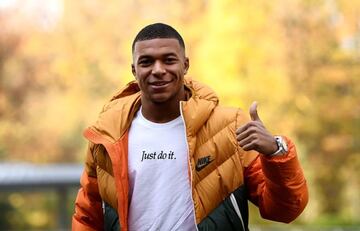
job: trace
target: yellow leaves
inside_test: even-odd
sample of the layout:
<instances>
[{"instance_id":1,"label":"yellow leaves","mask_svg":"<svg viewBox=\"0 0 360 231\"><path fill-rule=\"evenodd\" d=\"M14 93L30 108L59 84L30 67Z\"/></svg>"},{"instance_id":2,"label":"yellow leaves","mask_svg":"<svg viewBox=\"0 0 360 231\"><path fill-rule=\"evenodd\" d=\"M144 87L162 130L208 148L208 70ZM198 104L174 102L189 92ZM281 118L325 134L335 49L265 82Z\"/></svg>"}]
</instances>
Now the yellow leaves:
<instances>
[{"instance_id":1,"label":"yellow leaves","mask_svg":"<svg viewBox=\"0 0 360 231\"><path fill-rule=\"evenodd\" d=\"M133 79L130 67L132 61L131 44L138 30L147 24L160 21L173 25L184 36L190 63L189 76L204 82L216 91L222 104L240 107L246 112L253 100L259 101L259 112L267 127L276 134L283 133L292 137L297 135L302 147L301 156L321 159L325 152L349 152L357 154L355 142L360 111L359 94L359 79L360 71L358 63L358 26L359 1L338 0L334 1L305 1L301 0L249 1L244 0L180 1L141 0L133 1L80 1L64 0L63 13L52 30L44 30L34 27L31 22L6 14L6 19L0 18L0 116L0 129L1 151L8 158L45 162L82 159L84 146L80 131L95 120L102 106L119 87ZM323 175L332 174L332 168L318 170ZM31 218L42 219L42 214L34 213ZM307 153L316 145L317 154ZM16 196L12 200L14 205L21 204Z\"/></svg>"},{"instance_id":2,"label":"yellow leaves","mask_svg":"<svg viewBox=\"0 0 360 231\"><path fill-rule=\"evenodd\" d=\"M52 230L57 221L55 216L53 205L52 205L55 201L54 193L51 192L46 194L42 193L34 192L18 193L20 192L10 193L3 192L2 197L2 208L6 208L2 212L2 217L8 222L5 224L1 224L8 228L19 230L30 229L44 229ZM4 202L8 202L10 207L4 207ZM66 203L65 201L60 203Z\"/></svg>"},{"instance_id":3,"label":"yellow leaves","mask_svg":"<svg viewBox=\"0 0 360 231\"><path fill-rule=\"evenodd\" d=\"M298 97L295 98L295 104L297 108L301 111L306 113L307 111L311 110L312 103L309 97L305 95L300 93Z\"/></svg>"},{"instance_id":4,"label":"yellow leaves","mask_svg":"<svg viewBox=\"0 0 360 231\"><path fill-rule=\"evenodd\" d=\"M352 144L353 140L353 138L349 135L327 135L322 141L321 145L322 149L326 152L334 152L339 154L344 152L347 149L345 148L349 146Z\"/></svg>"},{"instance_id":5,"label":"yellow leaves","mask_svg":"<svg viewBox=\"0 0 360 231\"><path fill-rule=\"evenodd\" d=\"M42 227L46 225L49 221L48 212L43 210L42 211L38 210L37 210L26 213L24 217L28 224L29 224L33 227L41 228Z\"/></svg>"},{"instance_id":6,"label":"yellow leaves","mask_svg":"<svg viewBox=\"0 0 360 231\"><path fill-rule=\"evenodd\" d=\"M14 193L9 196L9 202L13 207L18 208L24 205L25 204L25 200L23 196L21 194L17 193Z\"/></svg>"},{"instance_id":7,"label":"yellow leaves","mask_svg":"<svg viewBox=\"0 0 360 231\"><path fill-rule=\"evenodd\" d=\"M345 85L349 84L350 81L351 83L351 79L348 75L348 74L344 68L340 66L328 66L323 68L319 68L317 72L316 73L318 77L314 79L314 82L316 82L320 84L323 83L335 85Z\"/></svg>"},{"instance_id":8,"label":"yellow leaves","mask_svg":"<svg viewBox=\"0 0 360 231\"><path fill-rule=\"evenodd\" d=\"M52 127L58 119L64 117L67 126L55 129L54 134L65 133L79 121L87 120L78 108L89 106L93 117L99 110L99 105L110 97L111 92L133 78L130 70L131 58L131 45L133 38L139 29L146 24L161 21L172 24L184 35L190 59L190 76L205 82L215 89L224 104L243 107L246 111L252 100L257 100L261 103L265 120L273 121L279 105L294 104L297 109L304 113L311 109L314 99L305 92L298 92L297 85L291 84L297 79L292 79L294 72L300 83L307 81L307 68L298 64L306 61L306 55L321 54L327 52L329 39L320 37L329 29L320 27L330 11L319 2L315 3L300 1L237 1L233 0L219 1L126 1L110 1L105 4L95 0L83 2L71 1L66 0L64 4L63 14L54 30L43 32L29 27L14 58L6 61L4 73L8 76L4 85L14 88L25 80L20 77L25 73L30 81L42 86L42 90L46 89L45 95L39 94L40 88L35 90L35 96L30 96L26 111L36 122L36 111L40 111L47 117L38 122L45 127ZM347 85L355 78L349 78L344 68L341 66L320 68L314 71L310 84L320 85L324 83L338 86ZM350 17L344 17L347 26L351 24L355 10L345 1L335 1L340 3L335 9L339 11L349 12ZM297 33L288 38L283 22L284 17L296 19L298 23L286 25ZM0 107L8 107L9 102L0 94ZM24 58L34 73L27 73L22 65ZM305 10L313 5L317 6L306 17L301 18ZM301 28L305 25L302 19L308 20L309 28ZM286 123L291 127L295 123L288 119ZM310 47L305 46L303 41L310 41ZM349 111L349 106L345 102L343 108ZM53 102L57 102L57 108L53 109ZM315 18L315 12L321 12ZM317 36L306 37L313 34Z\"/></svg>"}]
</instances>

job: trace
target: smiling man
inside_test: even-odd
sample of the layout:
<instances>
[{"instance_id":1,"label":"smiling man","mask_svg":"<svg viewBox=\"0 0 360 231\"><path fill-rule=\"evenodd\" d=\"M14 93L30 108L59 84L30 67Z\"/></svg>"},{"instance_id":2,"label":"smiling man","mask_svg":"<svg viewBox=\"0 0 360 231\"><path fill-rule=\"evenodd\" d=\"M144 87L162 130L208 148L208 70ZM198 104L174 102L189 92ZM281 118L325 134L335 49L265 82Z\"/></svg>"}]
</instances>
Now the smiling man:
<instances>
[{"instance_id":1,"label":"smiling man","mask_svg":"<svg viewBox=\"0 0 360 231\"><path fill-rule=\"evenodd\" d=\"M89 143L84 172L81 178L81 187L76 200L72 226L74 230L248 230L248 199L258 206L262 217L272 220L288 223L295 219L304 209L308 200L307 186L299 163L294 145L290 139L284 136L274 136L268 132L257 114L257 103L253 102L248 115L239 109L220 106L216 94L208 87L196 81L184 77L189 67L189 60L186 56L184 41L178 32L170 26L160 23L145 26L134 39L132 50L133 57L132 72L136 80L131 82L115 95L99 115L98 122L83 132Z\"/></svg>"},{"instance_id":2,"label":"smiling man","mask_svg":"<svg viewBox=\"0 0 360 231\"><path fill-rule=\"evenodd\" d=\"M185 52L184 47L180 45L179 41L173 38L156 38L141 41L138 35L139 41L134 44L133 57L132 72L136 79L141 90L141 100L143 109L142 112L145 117L151 121L159 123L167 122L179 116L179 102L185 99L184 77L189 67L189 60L185 56Z\"/></svg>"}]
</instances>

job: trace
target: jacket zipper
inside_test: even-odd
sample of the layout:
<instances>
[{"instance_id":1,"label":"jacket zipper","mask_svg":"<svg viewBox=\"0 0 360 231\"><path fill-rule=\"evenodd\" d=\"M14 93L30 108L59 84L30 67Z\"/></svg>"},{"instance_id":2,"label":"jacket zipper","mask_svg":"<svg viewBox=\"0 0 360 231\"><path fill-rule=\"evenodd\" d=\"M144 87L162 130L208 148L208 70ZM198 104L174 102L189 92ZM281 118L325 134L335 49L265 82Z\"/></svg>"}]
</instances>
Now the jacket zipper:
<instances>
[{"instance_id":1,"label":"jacket zipper","mask_svg":"<svg viewBox=\"0 0 360 231\"><path fill-rule=\"evenodd\" d=\"M185 120L183 113L182 107L182 103L180 100L180 113L183 121L185 133L184 132L185 138L185 139L187 146L188 160L188 164L190 175L190 187L191 185L190 191L193 207L194 220L196 231L198 231L198 229L196 221L196 215L194 203L193 194L193 176L191 163L190 159L190 155L189 146L187 138L187 132Z\"/></svg>"}]
</instances>

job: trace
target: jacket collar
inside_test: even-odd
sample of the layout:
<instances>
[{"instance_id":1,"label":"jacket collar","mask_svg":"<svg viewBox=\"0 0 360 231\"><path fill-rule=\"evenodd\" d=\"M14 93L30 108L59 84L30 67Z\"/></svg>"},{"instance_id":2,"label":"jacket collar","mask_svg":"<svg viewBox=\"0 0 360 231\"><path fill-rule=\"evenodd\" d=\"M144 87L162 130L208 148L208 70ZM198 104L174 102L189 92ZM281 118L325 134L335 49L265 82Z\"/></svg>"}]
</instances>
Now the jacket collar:
<instances>
[{"instance_id":1,"label":"jacket collar","mask_svg":"<svg viewBox=\"0 0 360 231\"><path fill-rule=\"evenodd\" d=\"M133 118L140 107L141 103L141 93L138 84L134 81L128 83L125 87L118 91L111 99L109 103L104 106L102 111L99 116L97 121L90 129L94 130L110 142L113 143L120 139L123 136L130 126ZM211 114L213 110L218 103L218 98L214 92L209 87L191 79L187 78L183 80L187 91L187 100L181 102L182 115L184 118L186 128L188 135L195 135Z\"/></svg>"}]
</instances>

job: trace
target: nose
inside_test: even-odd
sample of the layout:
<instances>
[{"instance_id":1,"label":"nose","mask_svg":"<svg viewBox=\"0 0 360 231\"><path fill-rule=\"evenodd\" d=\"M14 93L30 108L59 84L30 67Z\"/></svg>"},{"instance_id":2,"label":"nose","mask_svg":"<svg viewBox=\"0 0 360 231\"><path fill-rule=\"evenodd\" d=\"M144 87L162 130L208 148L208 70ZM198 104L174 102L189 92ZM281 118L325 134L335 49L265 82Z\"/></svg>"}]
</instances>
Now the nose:
<instances>
[{"instance_id":1,"label":"nose","mask_svg":"<svg viewBox=\"0 0 360 231\"><path fill-rule=\"evenodd\" d=\"M162 75L166 73L166 70L164 64L160 61L156 61L153 66L152 70L152 74L155 75Z\"/></svg>"}]
</instances>

